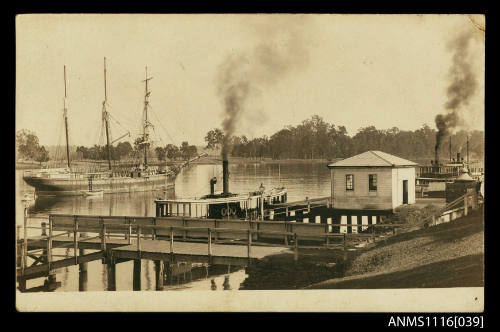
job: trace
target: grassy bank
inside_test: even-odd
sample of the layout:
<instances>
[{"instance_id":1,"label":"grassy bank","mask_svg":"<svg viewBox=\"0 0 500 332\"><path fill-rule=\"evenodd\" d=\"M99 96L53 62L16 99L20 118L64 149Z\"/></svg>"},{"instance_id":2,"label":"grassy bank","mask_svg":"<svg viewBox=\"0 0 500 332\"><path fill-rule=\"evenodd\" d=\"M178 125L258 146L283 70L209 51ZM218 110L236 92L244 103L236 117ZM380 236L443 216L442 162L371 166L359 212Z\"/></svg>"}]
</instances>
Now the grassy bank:
<instances>
[{"instance_id":1,"label":"grassy bank","mask_svg":"<svg viewBox=\"0 0 500 332\"><path fill-rule=\"evenodd\" d=\"M361 252L357 255L350 258L346 265L344 277L336 278L318 283L308 287L313 289L352 288L407 288L430 287L468 287L484 285L484 264L483 260L484 250L484 217L481 209L454 221L425 229L399 234L390 238L385 242L376 243L372 248Z\"/></svg>"},{"instance_id":2,"label":"grassy bank","mask_svg":"<svg viewBox=\"0 0 500 332\"><path fill-rule=\"evenodd\" d=\"M451 222L424 229L397 234L380 241L367 245L363 250L347 251L345 261L343 250L321 248L315 249L300 248L298 262L293 262L293 253L285 253L268 257L246 268L248 276L241 286L241 289L267 290L276 289L329 289L334 288L345 289L406 288L429 287L455 287L484 286L483 240L484 236L482 210L477 210L467 216Z\"/></svg>"}]
</instances>

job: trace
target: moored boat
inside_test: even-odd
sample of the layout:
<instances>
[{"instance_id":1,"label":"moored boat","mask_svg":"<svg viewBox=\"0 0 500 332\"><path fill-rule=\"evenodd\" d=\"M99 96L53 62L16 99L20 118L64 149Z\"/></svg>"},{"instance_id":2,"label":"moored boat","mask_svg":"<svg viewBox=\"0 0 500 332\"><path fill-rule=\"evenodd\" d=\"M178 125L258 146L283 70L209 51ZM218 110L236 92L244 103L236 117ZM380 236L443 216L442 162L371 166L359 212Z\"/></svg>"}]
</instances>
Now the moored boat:
<instances>
[{"instance_id":1,"label":"moored boat","mask_svg":"<svg viewBox=\"0 0 500 332\"><path fill-rule=\"evenodd\" d=\"M160 217L167 216L177 216L201 218L210 218L219 219L224 218L245 220L263 218L264 211L269 205L282 203L286 203L287 199L287 191L285 187L273 188L267 191L262 184L258 190L251 192L238 194L229 192L229 177L228 162L225 158L223 161L223 191L220 193L215 193L215 185L217 181L215 177L210 180L210 194L198 198L172 199L160 198L155 200L156 208L156 216Z\"/></svg>"},{"instance_id":2,"label":"moored boat","mask_svg":"<svg viewBox=\"0 0 500 332\"><path fill-rule=\"evenodd\" d=\"M147 119L150 92L148 88L148 83L152 78L147 76L147 67L145 83L144 112L143 132L141 139L141 145L144 152L144 160L138 165L130 169L117 171L113 169L111 161L109 127L109 120L110 116L107 110L106 77L106 59L104 59L104 100L102 104L102 118L104 127L106 131L106 141L108 170L104 172L74 172L71 167L68 138L68 133L66 99L66 68L64 67L65 94L64 99L64 119L66 138L67 168L55 168L24 172L23 179L29 185L35 188L36 194L40 196L68 196L81 195L86 191L101 191L106 194L113 193L165 190L174 188L176 177L182 167L169 167L165 170L160 170L156 167L149 167L147 158L150 142L148 129L153 126Z\"/></svg>"},{"instance_id":3,"label":"moored boat","mask_svg":"<svg viewBox=\"0 0 500 332\"><path fill-rule=\"evenodd\" d=\"M87 197L89 198L94 197L103 197L104 191L100 190L98 191L83 191L82 194Z\"/></svg>"}]
</instances>

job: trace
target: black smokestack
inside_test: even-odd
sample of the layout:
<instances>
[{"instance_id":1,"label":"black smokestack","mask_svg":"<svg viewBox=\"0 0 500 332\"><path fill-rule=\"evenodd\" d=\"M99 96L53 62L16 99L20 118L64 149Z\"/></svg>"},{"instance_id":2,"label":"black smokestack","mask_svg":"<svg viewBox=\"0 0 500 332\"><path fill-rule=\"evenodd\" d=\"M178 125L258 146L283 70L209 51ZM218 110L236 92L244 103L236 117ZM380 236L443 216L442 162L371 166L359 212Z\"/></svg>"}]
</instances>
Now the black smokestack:
<instances>
[{"instance_id":1,"label":"black smokestack","mask_svg":"<svg viewBox=\"0 0 500 332\"><path fill-rule=\"evenodd\" d=\"M269 88L286 77L292 72L302 69L308 61L308 54L304 36L309 18L301 15L288 16L284 17L280 16L262 15L241 22L247 23L253 38L257 32L257 39L254 48L244 52L234 52L224 60L219 67L216 85L218 95L221 99L224 108L222 125L224 133L221 152L223 160L226 160L231 151L232 138L240 122L244 118L248 124L262 124L266 119L265 113L259 111L254 107L248 112L250 99L254 100L256 96L262 93L262 88Z\"/></svg>"},{"instance_id":2,"label":"black smokestack","mask_svg":"<svg viewBox=\"0 0 500 332\"><path fill-rule=\"evenodd\" d=\"M444 138L452 133L456 126L462 124L460 114L469 103L470 98L474 95L477 87L477 80L474 72L472 68L472 61L470 53L470 42L474 36L474 31L468 31L461 34L448 45L448 49L453 53L452 64L449 70L448 75L450 83L447 89L448 100L445 104L446 114L437 114L435 121L437 129L435 150L438 151Z\"/></svg>"},{"instance_id":3,"label":"black smokestack","mask_svg":"<svg viewBox=\"0 0 500 332\"><path fill-rule=\"evenodd\" d=\"M435 161L435 165L438 166L439 166L439 158L438 147L436 144L435 149L435 157L434 155L435 159L434 159Z\"/></svg>"},{"instance_id":4,"label":"black smokestack","mask_svg":"<svg viewBox=\"0 0 500 332\"><path fill-rule=\"evenodd\" d=\"M218 178L214 177L210 180L210 194L213 195L215 194L215 185L217 181L217 179Z\"/></svg>"},{"instance_id":5,"label":"black smokestack","mask_svg":"<svg viewBox=\"0 0 500 332\"><path fill-rule=\"evenodd\" d=\"M223 193L224 195L229 194L229 176L228 161L227 159L223 159Z\"/></svg>"}]
</instances>

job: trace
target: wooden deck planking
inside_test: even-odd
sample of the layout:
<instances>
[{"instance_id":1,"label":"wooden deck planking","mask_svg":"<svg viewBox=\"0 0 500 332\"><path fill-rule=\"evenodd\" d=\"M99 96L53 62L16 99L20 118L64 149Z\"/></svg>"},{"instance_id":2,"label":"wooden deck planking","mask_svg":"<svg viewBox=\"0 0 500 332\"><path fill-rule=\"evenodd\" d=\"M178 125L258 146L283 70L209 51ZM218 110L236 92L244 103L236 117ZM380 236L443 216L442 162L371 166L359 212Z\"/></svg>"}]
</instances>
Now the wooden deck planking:
<instances>
[{"instance_id":1,"label":"wooden deck planking","mask_svg":"<svg viewBox=\"0 0 500 332\"><path fill-rule=\"evenodd\" d=\"M208 243L184 242L178 242L174 241L173 256L178 260L184 260L194 262L207 262L208 258ZM224 258L228 260L239 261L240 264L245 264L248 259L248 245L234 245L212 244L211 247L212 251L211 258L221 262L218 258ZM141 246L140 257L151 259L170 259L170 241L162 240L141 240ZM267 256L291 251L288 247L277 247L251 246L250 259L261 259ZM113 256L124 258L136 258L139 253L137 250L137 243L119 247L112 249Z\"/></svg>"}]
</instances>

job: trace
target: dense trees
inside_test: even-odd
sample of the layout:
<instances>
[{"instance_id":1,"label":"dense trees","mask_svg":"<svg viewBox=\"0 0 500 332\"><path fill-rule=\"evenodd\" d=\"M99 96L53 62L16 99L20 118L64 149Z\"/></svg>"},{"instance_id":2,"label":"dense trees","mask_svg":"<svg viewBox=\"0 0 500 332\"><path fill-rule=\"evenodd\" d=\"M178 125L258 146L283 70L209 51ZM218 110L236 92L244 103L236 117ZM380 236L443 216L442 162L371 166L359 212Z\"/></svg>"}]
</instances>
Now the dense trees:
<instances>
[{"instance_id":1,"label":"dense trees","mask_svg":"<svg viewBox=\"0 0 500 332\"><path fill-rule=\"evenodd\" d=\"M222 131L220 129L216 128L217 129L210 130L205 137L205 141L207 142L207 148L209 149L216 150L220 148L223 141L224 135Z\"/></svg>"},{"instance_id":2,"label":"dense trees","mask_svg":"<svg viewBox=\"0 0 500 332\"><path fill-rule=\"evenodd\" d=\"M44 146L40 146L37 152L34 160L40 163L49 161L49 154L47 150L46 150Z\"/></svg>"},{"instance_id":3,"label":"dense trees","mask_svg":"<svg viewBox=\"0 0 500 332\"><path fill-rule=\"evenodd\" d=\"M196 146L187 144L189 142L183 142L180 148L172 144L169 144L164 147L158 146L148 153L153 153L159 161L182 159L186 160L192 158L197 155L197 150ZM110 146L111 158L113 160L122 160L132 158L142 158L144 152L141 137L134 142L134 147L128 142L120 142L116 147L112 145ZM103 160L107 159L107 151L106 146L101 146L95 145L92 147L78 146L76 150L78 159Z\"/></svg>"},{"instance_id":4,"label":"dense trees","mask_svg":"<svg viewBox=\"0 0 500 332\"><path fill-rule=\"evenodd\" d=\"M321 117L315 115L296 126L288 126L269 137L265 136L249 140L244 136L231 138L231 155L237 157L285 159L289 158L304 159L321 159L344 158L369 150L379 150L406 158L434 158L434 149L436 134L436 130L425 125L414 131L404 131L395 127L381 130L373 126L362 128L352 137L347 134L346 128L325 122ZM453 158L458 151L465 155L467 135L469 135L469 153L476 158L482 158L484 154L484 131L458 131L451 137ZM205 138L208 148L218 148L223 139L221 130L215 129L209 132ZM449 159L449 136L439 149L440 157L444 160Z\"/></svg>"},{"instance_id":5,"label":"dense trees","mask_svg":"<svg viewBox=\"0 0 500 332\"><path fill-rule=\"evenodd\" d=\"M183 160L187 160L196 156L197 154L197 150L196 146L190 145L187 141L183 141L180 147L170 144L164 147L156 147L155 152L158 160L164 161L166 156L169 160L174 160L182 157Z\"/></svg>"},{"instance_id":6,"label":"dense trees","mask_svg":"<svg viewBox=\"0 0 500 332\"><path fill-rule=\"evenodd\" d=\"M25 159L37 161L41 163L49 160L49 155L47 151L44 146L40 146L38 138L34 132L23 129L16 132L16 144L17 150L20 156Z\"/></svg>"}]
</instances>

